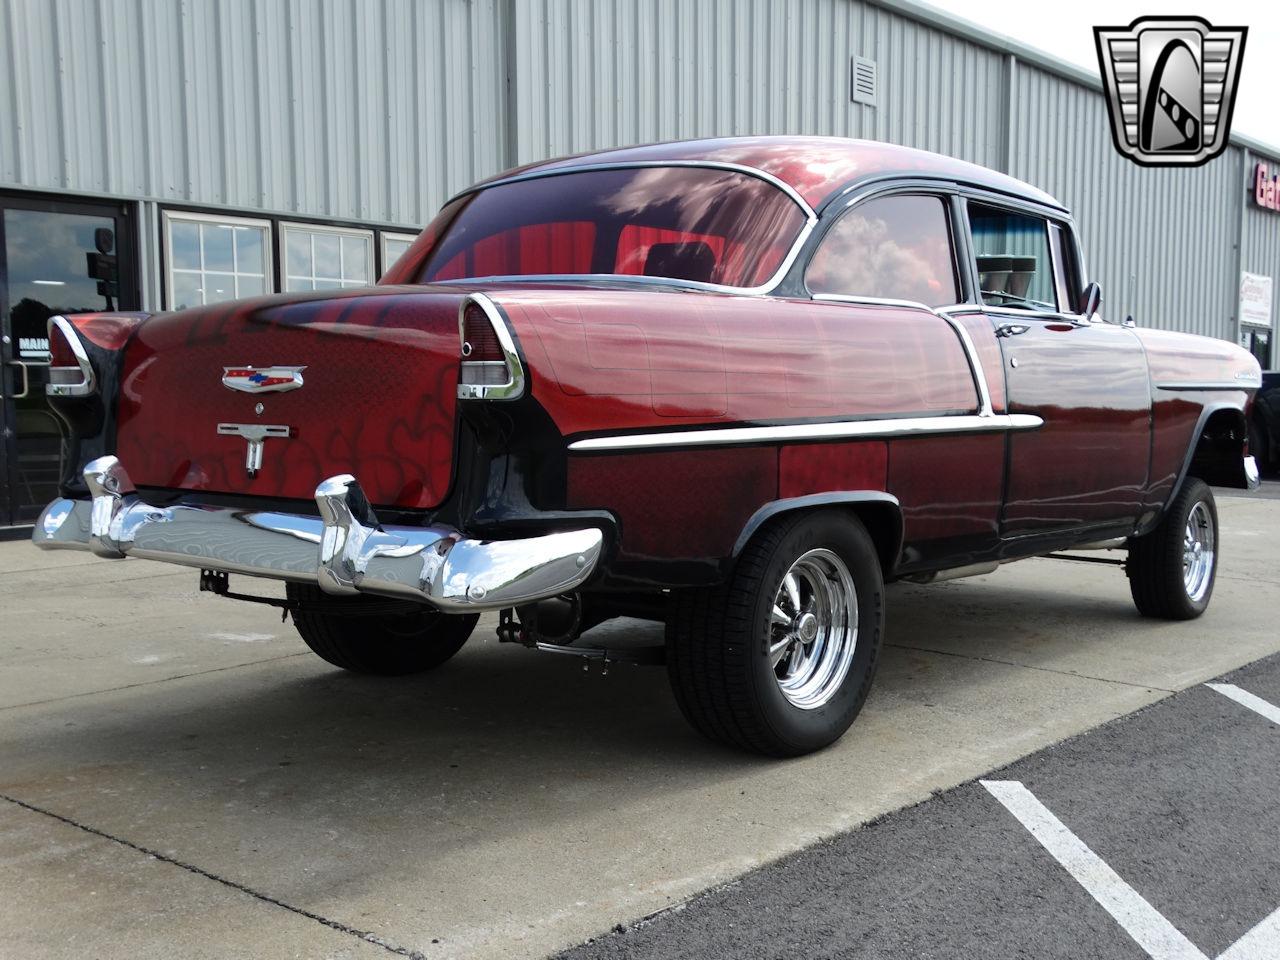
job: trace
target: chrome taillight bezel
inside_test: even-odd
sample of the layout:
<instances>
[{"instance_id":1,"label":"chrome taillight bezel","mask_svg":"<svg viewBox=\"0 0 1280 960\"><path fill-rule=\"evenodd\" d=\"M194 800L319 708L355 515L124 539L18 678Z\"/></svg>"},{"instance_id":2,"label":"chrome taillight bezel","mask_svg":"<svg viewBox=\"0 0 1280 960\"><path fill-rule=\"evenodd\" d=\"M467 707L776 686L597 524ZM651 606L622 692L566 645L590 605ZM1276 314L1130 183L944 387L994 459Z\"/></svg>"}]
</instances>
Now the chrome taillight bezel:
<instances>
[{"instance_id":1,"label":"chrome taillight bezel","mask_svg":"<svg viewBox=\"0 0 1280 960\"><path fill-rule=\"evenodd\" d=\"M52 360L53 339L56 332L66 340L76 360L81 380L71 383L55 383L52 379L56 371L63 371L77 369L71 367L50 365L50 381L46 387L46 394L51 397L84 397L93 394L97 387L95 374L86 350L75 328L66 317L58 315L50 318L47 325L47 332L50 342L50 355Z\"/></svg>"},{"instance_id":2,"label":"chrome taillight bezel","mask_svg":"<svg viewBox=\"0 0 1280 960\"><path fill-rule=\"evenodd\" d=\"M460 304L458 318L460 355L457 397L463 399L512 400L523 396L526 383L525 373L511 332L497 306L484 294L475 293L467 296ZM493 328L503 355L503 360L467 360L465 350L467 344L465 321L467 308L473 304L480 308ZM505 376L500 383L463 382L468 373L478 374L482 369L486 376L499 367L505 368Z\"/></svg>"}]
</instances>

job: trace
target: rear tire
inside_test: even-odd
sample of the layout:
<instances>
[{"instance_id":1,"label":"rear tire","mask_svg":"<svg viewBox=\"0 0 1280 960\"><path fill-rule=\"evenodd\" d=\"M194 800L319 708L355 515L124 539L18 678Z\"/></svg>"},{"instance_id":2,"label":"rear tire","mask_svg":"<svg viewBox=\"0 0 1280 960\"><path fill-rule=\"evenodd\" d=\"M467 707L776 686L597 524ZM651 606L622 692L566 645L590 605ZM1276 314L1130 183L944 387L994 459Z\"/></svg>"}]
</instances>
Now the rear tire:
<instances>
[{"instance_id":1,"label":"rear tire","mask_svg":"<svg viewBox=\"0 0 1280 960\"><path fill-rule=\"evenodd\" d=\"M361 615L357 612L362 604L376 605L381 601L366 597L338 600L312 585L288 583L285 588L288 598L301 606L294 608L293 619L298 632L310 649L330 664L352 672L389 676L407 675L434 669L450 659L466 642L479 619L478 615L450 615L426 607L404 613ZM308 611L307 603L335 603L350 604L351 613L336 614Z\"/></svg>"},{"instance_id":2,"label":"rear tire","mask_svg":"<svg viewBox=\"0 0 1280 960\"><path fill-rule=\"evenodd\" d=\"M1152 532L1131 541L1126 569L1134 602L1141 615L1170 620L1189 620L1200 616L1209 605L1216 576L1219 536L1216 506L1212 490L1201 479L1188 477L1159 524Z\"/></svg>"},{"instance_id":3,"label":"rear tire","mask_svg":"<svg viewBox=\"0 0 1280 960\"><path fill-rule=\"evenodd\" d=\"M833 743L848 729L864 704L877 666L884 628L883 577L876 548L860 521L850 514L834 511L783 518L760 531L743 551L727 584L689 592L678 598L667 628L667 665L673 692L685 718L710 739L772 756L787 757L810 753Z\"/></svg>"}]
</instances>

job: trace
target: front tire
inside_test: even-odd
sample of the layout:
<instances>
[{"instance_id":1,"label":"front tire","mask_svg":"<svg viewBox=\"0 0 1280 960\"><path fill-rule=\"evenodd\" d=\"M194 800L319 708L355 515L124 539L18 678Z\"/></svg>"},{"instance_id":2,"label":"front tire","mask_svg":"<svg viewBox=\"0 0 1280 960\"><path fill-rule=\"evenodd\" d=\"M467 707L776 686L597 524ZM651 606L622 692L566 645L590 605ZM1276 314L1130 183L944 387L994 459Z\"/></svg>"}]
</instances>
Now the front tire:
<instances>
[{"instance_id":1,"label":"front tire","mask_svg":"<svg viewBox=\"0 0 1280 960\"><path fill-rule=\"evenodd\" d=\"M1152 532L1131 541L1126 569L1134 602L1141 614L1149 617L1172 620L1189 620L1200 616L1208 606L1215 582L1218 556L1218 517L1212 489L1199 478L1187 478L1159 524Z\"/></svg>"},{"instance_id":2,"label":"front tire","mask_svg":"<svg viewBox=\"0 0 1280 960\"><path fill-rule=\"evenodd\" d=\"M763 528L744 549L727 584L686 593L678 599L667 629L667 664L674 695L686 719L708 738L780 758L807 754L833 743L849 728L865 701L877 666L884 628L883 578L875 546L861 523L853 515L835 511L787 517Z\"/></svg>"},{"instance_id":3,"label":"front tire","mask_svg":"<svg viewBox=\"0 0 1280 960\"><path fill-rule=\"evenodd\" d=\"M388 676L408 675L434 669L448 660L463 647L478 621L478 615L450 615L425 607L401 613L361 615L359 611L361 605L377 606L386 602L366 597L336 600L315 585L288 583L285 588L288 599L294 603L293 618L297 630L310 649L330 664L352 672ZM338 603L352 612L334 613L317 612L307 607Z\"/></svg>"}]
</instances>

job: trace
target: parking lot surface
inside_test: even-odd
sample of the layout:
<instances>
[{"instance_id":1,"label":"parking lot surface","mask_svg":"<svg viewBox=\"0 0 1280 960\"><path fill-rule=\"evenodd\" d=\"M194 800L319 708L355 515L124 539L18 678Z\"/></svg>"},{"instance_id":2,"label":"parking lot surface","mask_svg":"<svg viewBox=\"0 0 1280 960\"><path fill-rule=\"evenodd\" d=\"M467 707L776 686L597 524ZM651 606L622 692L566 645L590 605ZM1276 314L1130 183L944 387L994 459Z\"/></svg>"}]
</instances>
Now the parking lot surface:
<instances>
[{"instance_id":1,"label":"parking lot surface","mask_svg":"<svg viewBox=\"0 0 1280 960\"><path fill-rule=\"evenodd\" d=\"M1202 958L1223 956L1252 960L1280 956L1280 718L1271 720L1200 684L1141 711L1058 745L866 827L770 866L673 912L564 954L563 958L870 957ZM1046 809L1150 907L1123 903L1119 921L1084 886L1098 883L1097 859L1073 876L998 798L1005 797L1019 814ZM1280 706L1280 657L1271 657L1224 678L1229 683Z\"/></svg>"},{"instance_id":2,"label":"parking lot surface","mask_svg":"<svg viewBox=\"0 0 1280 960\"><path fill-rule=\"evenodd\" d=\"M139 561L105 562L80 554L43 554L20 542L0 544L0 952L24 957L327 956L543 956L653 913L785 855L1007 765L1016 759L1278 651L1280 502L1223 495L1221 566L1213 605L1200 621L1174 625L1139 619L1117 568L1046 559L1009 565L990 577L889 589L888 647L866 711L842 742L818 755L784 763L745 756L701 741L680 719L660 669L621 666L584 672L577 660L497 645L488 617L459 657L434 674L394 681L348 676L312 656L276 611L197 594L195 572ZM990 796L992 857L1035 841ZM661 636L656 626L626 620L600 629L632 642ZM1066 822L1079 811L1051 789L1042 800ZM1198 930L1183 917L1205 951L1234 929ZM270 593L275 587L233 577L233 587ZM1103 912L1097 936L1113 936L1114 922ZM918 915L908 904L896 923L910 925Z\"/></svg>"}]
</instances>

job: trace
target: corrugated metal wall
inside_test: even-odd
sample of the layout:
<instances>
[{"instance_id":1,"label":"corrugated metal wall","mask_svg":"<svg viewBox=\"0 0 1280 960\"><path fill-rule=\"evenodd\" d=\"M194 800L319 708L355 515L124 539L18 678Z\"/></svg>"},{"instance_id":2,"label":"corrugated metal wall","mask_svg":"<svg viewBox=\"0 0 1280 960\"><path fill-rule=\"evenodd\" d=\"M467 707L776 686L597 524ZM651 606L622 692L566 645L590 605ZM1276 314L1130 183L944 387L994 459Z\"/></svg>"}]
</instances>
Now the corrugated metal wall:
<instances>
[{"instance_id":1,"label":"corrugated metal wall","mask_svg":"<svg viewBox=\"0 0 1280 960\"><path fill-rule=\"evenodd\" d=\"M1138 167L1114 150L1105 103L1099 93L1022 63L1015 68L1011 174L1049 191L1074 211L1091 275L1103 285L1109 317L1132 315L1141 324L1234 339L1234 299L1238 296L1237 253L1241 197L1236 190L1242 153L1235 147L1205 167L1187 169Z\"/></svg>"},{"instance_id":2,"label":"corrugated metal wall","mask_svg":"<svg viewBox=\"0 0 1280 960\"><path fill-rule=\"evenodd\" d=\"M928 149L1008 171L1055 194L1076 211L1092 274L1103 282L1111 316L1134 315L1140 323L1234 338L1240 268L1280 278L1280 217L1247 203L1252 154L1237 143L1209 166L1187 171L1138 168L1114 152L1102 96L1077 72L937 24L929 12L904 0L142 0L0 0L0 123L0 184L384 223L421 224L456 189L515 163L623 144L699 136L794 132L876 138ZM877 61L881 100L876 108L850 102L849 71L853 54Z\"/></svg>"},{"instance_id":3,"label":"corrugated metal wall","mask_svg":"<svg viewBox=\"0 0 1280 960\"><path fill-rule=\"evenodd\" d=\"M401 224L423 224L445 195L503 167L506 154L504 111L505 64L498 0L0 0L0 110L11 119L0 123L0 184Z\"/></svg>"},{"instance_id":4,"label":"corrugated metal wall","mask_svg":"<svg viewBox=\"0 0 1280 960\"><path fill-rule=\"evenodd\" d=\"M1003 55L946 35L879 8L844 0L528 0L516 4L514 35L516 62L516 137L519 162L617 145L708 136L799 133L882 139L933 150L994 167L1003 161ZM884 97L877 109L850 102L850 57L856 53L879 60Z\"/></svg>"}]
</instances>

